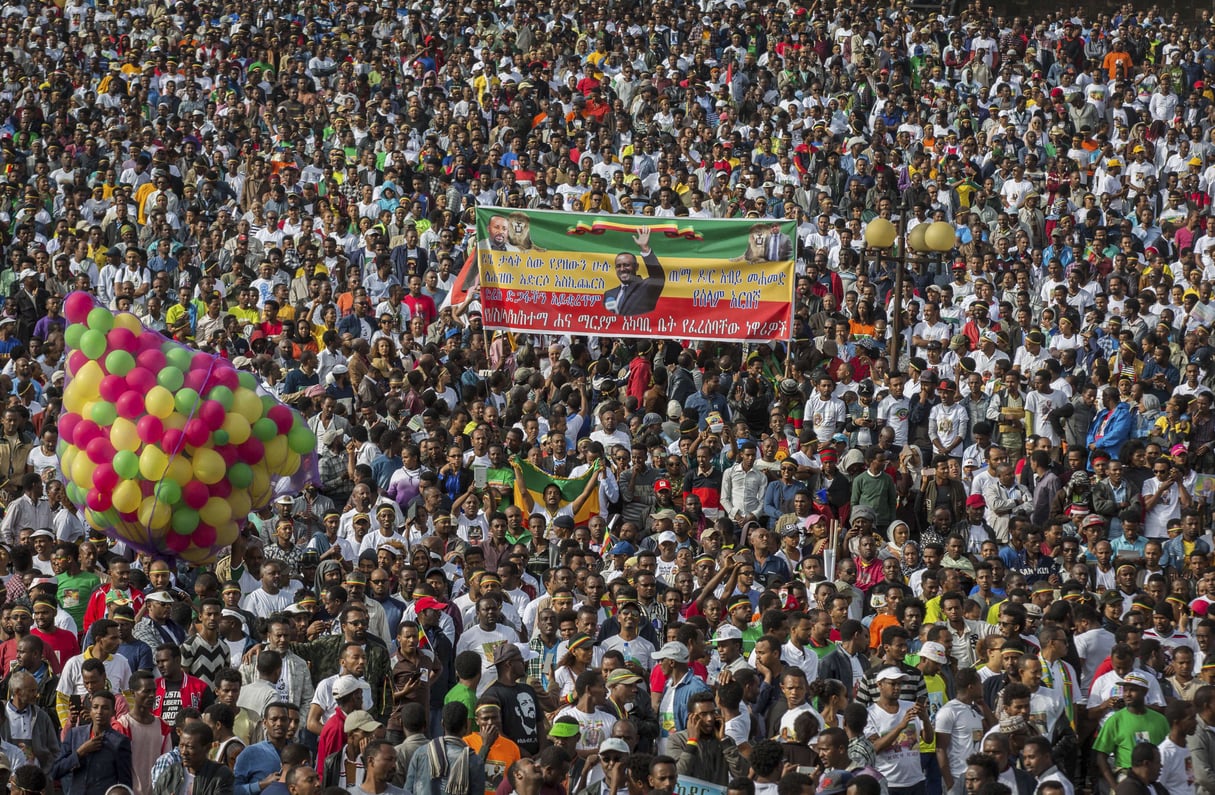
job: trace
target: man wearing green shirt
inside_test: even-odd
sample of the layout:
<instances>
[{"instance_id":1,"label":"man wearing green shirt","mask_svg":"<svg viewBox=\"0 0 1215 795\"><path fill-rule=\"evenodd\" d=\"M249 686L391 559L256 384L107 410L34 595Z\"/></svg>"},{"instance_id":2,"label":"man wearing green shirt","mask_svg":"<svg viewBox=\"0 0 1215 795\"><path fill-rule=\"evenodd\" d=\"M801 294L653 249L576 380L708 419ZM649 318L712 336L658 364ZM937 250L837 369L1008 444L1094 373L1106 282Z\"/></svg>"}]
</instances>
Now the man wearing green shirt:
<instances>
[{"instance_id":1,"label":"man wearing green shirt","mask_svg":"<svg viewBox=\"0 0 1215 795\"><path fill-rule=\"evenodd\" d=\"M876 446L869 448L866 454L866 469L852 481L851 505L865 505L872 508L876 514L874 526L887 527L895 517L895 512L897 496L894 481L885 471L886 463L885 452Z\"/></svg>"},{"instance_id":2,"label":"man wearing green shirt","mask_svg":"<svg viewBox=\"0 0 1215 795\"><path fill-rule=\"evenodd\" d=\"M482 670L482 658L478 653L471 651L464 651L457 655L454 662L454 666L459 682L449 690L444 699L444 705L453 702L464 703L468 708L471 715L475 710L477 699L477 690L480 682Z\"/></svg>"},{"instance_id":3,"label":"man wearing green shirt","mask_svg":"<svg viewBox=\"0 0 1215 795\"><path fill-rule=\"evenodd\" d=\"M61 542L55 548L50 559L57 585L57 597L64 610L72 616L78 627L84 627L84 614L92 594L101 584L96 574L81 571L79 563L79 550L73 543Z\"/></svg>"},{"instance_id":4,"label":"man wearing green shirt","mask_svg":"<svg viewBox=\"0 0 1215 795\"><path fill-rule=\"evenodd\" d=\"M1113 712L1101 727L1093 744L1099 773L1113 791L1117 786L1116 770L1110 766L1109 756L1113 754L1115 769L1128 771L1132 766L1132 752L1138 744L1145 741L1157 746L1168 736L1170 727L1166 718L1161 714L1147 707L1145 701L1149 686L1146 673L1133 669L1125 675L1121 684L1125 706Z\"/></svg>"}]
</instances>

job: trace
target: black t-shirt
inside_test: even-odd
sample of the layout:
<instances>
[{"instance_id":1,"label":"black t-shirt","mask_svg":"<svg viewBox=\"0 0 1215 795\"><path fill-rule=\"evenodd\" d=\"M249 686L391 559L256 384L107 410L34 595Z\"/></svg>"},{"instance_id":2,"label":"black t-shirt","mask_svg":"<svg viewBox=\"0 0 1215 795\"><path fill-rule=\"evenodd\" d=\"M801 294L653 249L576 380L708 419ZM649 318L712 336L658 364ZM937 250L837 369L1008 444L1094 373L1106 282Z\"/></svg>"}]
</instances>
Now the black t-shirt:
<instances>
[{"instance_id":1,"label":"black t-shirt","mask_svg":"<svg viewBox=\"0 0 1215 795\"><path fill-rule=\"evenodd\" d=\"M513 686L507 686L501 682L496 682L485 691L483 698L499 702L502 707L502 714L503 735L510 738L528 755L533 756L540 752L540 727L542 715L540 704L532 687L523 683L517 683Z\"/></svg>"}]
</instances>

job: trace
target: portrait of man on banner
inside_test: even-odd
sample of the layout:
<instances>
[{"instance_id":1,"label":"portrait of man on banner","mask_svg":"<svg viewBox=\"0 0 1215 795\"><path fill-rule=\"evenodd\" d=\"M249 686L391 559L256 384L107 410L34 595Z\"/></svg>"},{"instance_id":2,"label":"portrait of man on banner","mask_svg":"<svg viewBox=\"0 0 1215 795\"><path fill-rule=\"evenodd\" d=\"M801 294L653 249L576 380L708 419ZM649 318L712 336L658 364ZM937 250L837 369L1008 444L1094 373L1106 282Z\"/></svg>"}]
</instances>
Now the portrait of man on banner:
<instances>
[{"instance_id":1,"label":"portrait of man on banner","mask_svg":"<svg viewBox=\"0 0 1215 795\"><path fill-rule=\"evenodd\" d=\"M607 310L621 316L643 315L653 311L661 295L665 282L665 272L649 245L650 227L639 227L633 238L637 245L647 272L644 278L639 275L639 258L630 252L619 252L615 259L615 271L621 286L607 291L604 296L604 305Z\"/></svg>"}]
</instances>

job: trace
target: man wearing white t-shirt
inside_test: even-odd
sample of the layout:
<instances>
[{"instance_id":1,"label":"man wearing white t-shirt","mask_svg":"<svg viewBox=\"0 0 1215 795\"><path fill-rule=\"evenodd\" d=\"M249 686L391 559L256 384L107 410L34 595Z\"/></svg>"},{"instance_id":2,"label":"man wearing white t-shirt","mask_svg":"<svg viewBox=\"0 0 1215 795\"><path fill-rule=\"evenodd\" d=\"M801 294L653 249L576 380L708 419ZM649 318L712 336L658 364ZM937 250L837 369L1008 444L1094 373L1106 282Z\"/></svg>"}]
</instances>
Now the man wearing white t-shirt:
<instances>
[{"instance_id":1,"label":"man wearing white t-shirt","mask_svg":"<svg viewBox=\"0 0 1215 795\"><path fill-rule=\"evenodd\" d=\"M876 767L892 792L900 791L919 786L926 780L920 761L919 742L932 743L935 737L934 727L920 718L923 708L920 704L899 700L900 687L906 675L895 665L878 672L875 679L879 692L878 700L868 707L868 722L865 728L865 735L873 744L877 755Z\"/></svg>"}]
</instances>

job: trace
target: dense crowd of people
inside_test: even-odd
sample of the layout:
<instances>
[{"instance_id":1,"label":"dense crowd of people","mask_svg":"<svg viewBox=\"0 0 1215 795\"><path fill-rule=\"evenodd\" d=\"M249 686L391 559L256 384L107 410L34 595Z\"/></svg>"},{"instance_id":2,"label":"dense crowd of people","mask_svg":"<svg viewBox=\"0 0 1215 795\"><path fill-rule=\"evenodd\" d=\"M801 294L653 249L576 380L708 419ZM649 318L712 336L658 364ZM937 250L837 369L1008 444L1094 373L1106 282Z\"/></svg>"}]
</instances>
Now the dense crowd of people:
<instances>
[{"instance_id":1,"label":"dense crowd of people","mask_svg":"<svg viewBox=\"0 0 1215 795\"><path fill-rule=\"evenodd\" d=\"M1215 795L1215 561L1210 520L1215 464L1211 330L1215 320L1215 21L1124 6L1116 12L1011 16L980 3L925 12L901 4L545 2L245 6L197 0L10 2L0 9L0 391L9 396L0 419L0 699L0 784L24 795L315 795ZM320 447L316 482L263 508L218 563L201 567L129 547L87 525L65 492L56 431L68 369L62 301L76 289L178 341L232 361L306 416ZM794 220L797 232L792 338L748 343L521 334L483 326L478 287L460 275L476 246L476 207L640 216ZM918 226L936 220L956 230L948 254L902 256ZM866 248L866 227L880 218L906 231L893 252ZM525 467L550 482L522 489Z\"/></svg>"}]
</instances>

